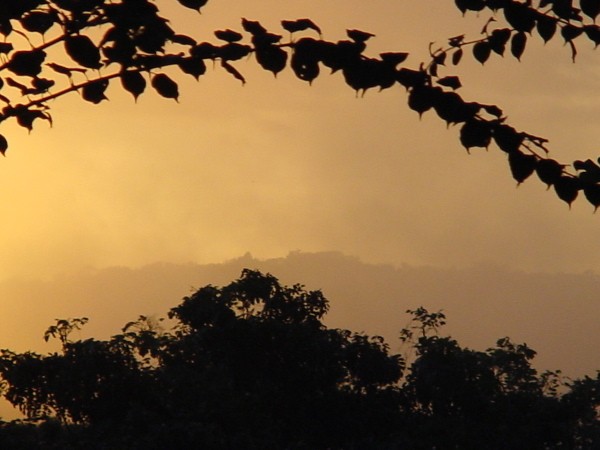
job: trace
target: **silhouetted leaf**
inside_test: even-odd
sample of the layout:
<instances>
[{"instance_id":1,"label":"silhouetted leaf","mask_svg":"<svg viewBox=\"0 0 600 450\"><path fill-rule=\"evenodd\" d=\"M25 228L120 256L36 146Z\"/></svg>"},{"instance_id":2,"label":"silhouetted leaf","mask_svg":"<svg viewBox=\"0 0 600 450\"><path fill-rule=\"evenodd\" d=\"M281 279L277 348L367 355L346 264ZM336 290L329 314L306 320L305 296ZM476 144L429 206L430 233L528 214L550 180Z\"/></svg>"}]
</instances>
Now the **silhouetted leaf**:
<instances>
[{"instance_id":1,"label":"silhouetted leaf","mask_svg":"<svg viewBox=\"0 0 600 450\"><path fill-rule=\"evenodd\" d=\"M291 33L311 29L315 31L321 36L321 30L312 20L305 18L301 19L293 20L282 20L281 23L282 27L287 31Z\"/></svg>"},{"instance_id":2,"label":"silhouetted leaf","mask_svg":"<svg viewBox=\"0 0 600 450\"><path fill-rule=\"evenodd\" d=\"M473 54L476 59L483 65L489 58L491 53L491 48L488 42L484 41L476 43L473 47Z\"/></svg>"},{"instance_id":3,"label":"silhouetted leaf","mask_svg":"<svg viewBox=\"0 0 600 450\"><path fill-rule=\"evenodd\" d=\"M567 24L563 26L561 30L561 34L566 43L574 40L584 32L584 28L574 26L569 24Z\"/></svg>"},{"instance_id":4,"label":"silhouetted leaf","mask_svg":"<svg viewBox=\"0 0 600 450\"><path fill-rule=\"evenodd\" d=\"M26 76L37 76L42 70L42 65L46 57L46 53L41 50L34 50L32 51L18 51L13 53L7 65L9 70L17 75Z\"/></svg>"},{"instance_id":5,"label":"silhouetted leaf","mask_svg":"<svg viewBox=\"0 0 600 450\"><path fill-rule=\"evenodd\" d=\"M255 51L257 61L263 69L270 71L275 75L285 68L288 56L287 52L277 46L271 45L265 45L263 46L258 46Z\"/></svg>"},{"instance_id":6,"label":"silhouetted leaf","mask_svg":"<svg viewBox=\"0 0 600 450\"><path fill-rule=\"evenodd\" d=\"M460 132L460 140L463 146L468 150L473 147L479 147L488 148L491 141L492 133L492 126L488 122L476 119L469 119L462 125Z\"/></svg>"},{"instance_id":7,"label":"silhouetted leaf","mask_svg":"<svg viewBox=\"0 0 600 450\"><path fill-rule=\"evenodd\" d=\"M145 91L146 85L146 81L144 77L140 72L136 71L125 71L120 76L123 88L127 91L131 93L136 101L139 96Z\"/></svg>"},{"instance_id":8,"label":"silhouetted leaf","mask_svg":"<svg viewBox=\"0 0 600 450\"><path fill-rule=\"evenodd\" d=\"M497 124L493 130L493 136L494 140L500 149L510 154L519 150L519 148L523 142L524 138L523 133L518 132L512 127L508 125L504 124Z\"/></svg>"},{"instance_id":9,"label":"silhouetted leaf","mask_svg":"<svg viewBox=\"0 0 600 450\"><path fill-rule=\"evenodd\" d=\"M55 12L31 11L24 15L20 20L21 24L25 30L32 32L36 32L43 35L53 26L57 19L57 15Z\"/></svg>"},{"instance_id":10,"label":"silhouetted leaf","mask_svg":"<svg viewBox=\"0 0 600 450\"><path fill-rule=\"evenodd\" d=\"M108 99L107 98L104 93L109 84L108 80L99 79L88 83L81 88L82 98L85 100L92 103L97 104L104 100Z\"/></svg>"},{"instance_id":11,"label":"silhouetted leaf","mask_svg":"<svg viewBox=\"0 0 600 450\"><path fill-rule=\"evenodd\" d=\"M235 61L243 58L247 56L252 50L250 46L233 42L235 43L228 43L218 49L218 54L221 59L225 61Z\"/></svg>"},{"instance_id":12,"label":"silhouetted leaf","mask_svg":"<svg viewBox=\"0 0 600 450\"><path fill-rule=\"evenodd\" d=\"M475 103L467 103L456 92L443 92L443 91L435 95L433 106L438 116L448 124L465 122L473 118L479 109L479 105Z\"/></svg>"},{"instance_id":13,"label":"silhouetted leaf","mask_svg":"<svg viewBox=\"0 0 600 450\"><path fill-rule=\"evenodd\" d=\"M234 67L226 61L222 60L221 62L221 66L229 73L235 77L233 78L235 78L240 81L245 85L246 81L242 74Z\"/></svg>"},{"instance_id":14,"label":"silhouetted leaf","mask_svg":"<svg viewBox=\"0 0 600 450\"><path fill-rule=\"evenodd\" d=\"M585 25L584 30L589 39L594 42L596 48L600 43L600 27L597 25Z\"/></svg>"},{"instance_id":15,"label":"silhouetted leaf","mask_svg":"<svg viewBox=\"0 0 600 450\"><path fill-rule=\"evenodd\" d=\"M171 36L169 40L174 43L176 43L182 45L193 47L193 46L198 45L197 44L196 40L186 35L180 34L175 34Z\"/></svg>"},{"instance_id":16,"label":"silhouetted leaf","mask_svg":"<svg viewBox=\"0 0 600 450\"><path fill-rule=\"evenodd\" d=\"M536 28L539 34L545 42L547 42L552 39L556 32L557 26L557 22L554 18L541 14L537 18Z\"/></svg>"},{"instance_id":17,"label":"silhouetted leaf","mask_svg":"<svg viewBox=\"0 0 600 450\"><path fill-rule=\"evenodd\" d=\"M10 53L13 49L14 48L12 44L8 42L0 42L0 54L6 55L6 54Z\"/></svg>"},{"instance_id":18,"label":"silhouetted leaf","mask_svg":"<svg viewBox=\"0 0 600 450\"><path fill-rule=\"evenodd\" d=\"M214 32L215 36L219 39L230 43L241 41L243 37L240 33L230 29L225 29L227 30L218 30Z\"/></svg>"},{"instance_id":19,"label":"silhouetted leaf","mask_svg":"<svg viewBox=\"0 0 600 450\"><path fill-rule=\"evenodd\" d=\"M512 37L511 44L511 52L514 57L519 61L525 49L527 40L527 35L523 32L518 32Z\"/></svg>"},{"instance_id":20,"label":"silhouetted leaf","mask_svg":"<svg viewBox=\"0 0 600 450\"><path fill-rule=\"evenodd\" d=\"M594 213L600 205L600 184L594 183L596 184L583 184L583 191L586 198L594 207Z\"/></svg>"},{"instance_id":21,"label":"silhouetted leaf","mask_svg":"<svg viewBox=\"0 0 600 450\"><path fill-rule=\"evenodd\" d=\"M172 80L169 76L163 73L158 74L153 76L151 80L151 84L153 88L157 91L160 96L167 98L171 98L178 101L179 93L178 86L176 82Z\"/></svg>"},{"instance_id":22,"label":"silhouetted leaf","mask_svg":"<svg viewBox=\"0 0 600 450\"><path fill-rule=\"evenodd\" d=\"M264 34L268 31L257 21L253 21L242 18L242 26L244 30L250 33L254 36Z\"/></svg>"},{"instance_id":23,"label":"silhouetted leaf","mask_svg":"<svg viewBox=\"0 0 600 450\"><path fill-rule=\"evenodd\" d=\"M383 53L380 53L380 56L383 61L394 66L395 67L405 61L409 55L408 53L404 52L387 52Z\"/></svg>"},{"instance_id":24,"label":"silhouetted leaf","mask_svg":"<svg viewBox=\"0 0 600 450\"><path fill-rule=\"evenodd\" d=\"M488 105L482 104L481 107L489 114L494 116L498 118L502 117L503 113L503 112L498 106L494 105Z\"/></svg>"},{"instance_id":25,"label":"silhouetted leaf","mask_svg":"<svg viewBox=\"0 0 600 450\"><path fill-rule=\"evenodd\" d=\"M419 70L415 70L404 68L402 68L396 72L396 80L407 89L418 86L424 85L428 79L428 75L423 71Z\"/></svg>"},{"instance_id":26,"label":"silhouetted leaf","mask_svg":"<svg viewBox=\"0 0 600 450\"><path fill-rule=\"evenodd\" d=\"M600 0L580 0L580 5L582 12L595 21L596 17L600 14Z\"/></svg>"},{"instance_id":27,"label":"silhouetted leaf","mask_svg":"<svg viewBox=\"0 0 600 450\"><path fill-rule=\"evenodd\" d=\"M488 39L489 44L492 50L496 53L502 56L504 55L506 45L511 35L511 30L506 28L501 29L494 29Z\"/></svg>"},{"instance_id":28,"label":"silhouetted leaf","mask_svg":"<svg viewBox=\"0 0 600 450\"><path fill-rule=\"evenodd\" d=\"M419 118L425 112L432 108L436 97L441 91L441 89L422 85L417 85L410 90L408 101L408 106L413 110L419 113Z\"/></svg>"},{"instance_id":29,"label":"silhouetted leaf","mask_svg":"<svg viewBox=\"0 0 600 450\"><path fill-rule=\"evenodd\" d=\"M376 36L372 33L361 31L362 30L350 29L346 30L347 36L355 42L363 43L365 42L372 37Z\"/></svg>"},{"instance_id":30,"label":"silhouetted leaf","mask_svg":"<svg viewBox=\"0 0 600 450\"><path fill-rule=\"evenodd\" d=\"M179 3L184 6L188 8L196 10L200 13L200 9L209 1L207 0L178 0Z\"/></svg>"},{"instance_id":31,"label":"silhouetted leaf","mask_svg":"<svg viewBox=\"0 0 600 450\"><path fill-rule=\"evenodd\" d=\"M573 201L577 198L579 190L581 189L581 187L578 179L573 177L567 176L560 176L554 183L554 187L555 191L559 198L567 203L570 207Z\"/></svg>"},{"instance_id":32,"label":"silhouetted leaf","mask_svg":"<svg viewBox=\"0 0 600 450\"><path fill-rule=\"evenodd\" d=\"M458 65L460 62L464 53L462 49L460 48L458 48L452 55L452 64L454 65Z\"/></svg>"},{"instance_id":33,"label":"silhouetted leaf","mask_svg":"<svg viewBox=\"0 0 600 450\"><path fill-rule=\"evenodd\" d=\"M179 68L185 73L193 76L197 81L206 71L206 65L203 59L196 57L185 57L187 58L182 58L178 64Z\"/></svg>"},{"instance_id":34,"label":"silhouetted leaf","mask_svg":"<svg viewBox=\"0 0 600 450\"><path fill-rule=\"evenodd\" d=\"M510 25L518 31L525 32L531 32L536 24L536 12L529 6L527 4L514 1L509 1L504 8L504 14L507 21Z\"/></svg>"},{"instance_id":35,"label":"silhouetted leaf","mask_svg":"<svg viewBox=\"0 0 600 450\"><path fill-rule=\"evenodd\" d=\"M102 65L100 62L101 55L99 50L89 37L82 35L75 35L71 36L66 36L64 43L66 52L74 61L84 67L95 69L99 69Z\"/></svg>"},{"instance_id":36,"label":"silhouetted leaf","mask_svg":"<svg viewBox=\"0 0 600 450\"><path fill-rule=\"evenodd\" d=\"M556 161L552 159L541 159L538 163L536 167L536 172L541 181L550 186L554 184L562 175L563 170L563 166Z\"/></svg>"},{"instance_id":37,"label":"silhouetted leaf","mask_svg":"<svg viewBox=\"0 0 600 450\"><path fill-rule=\"evenodd\" d=\"M436 81L438 85L439 84L443 86L449 87L455 90L461 87L462 85L458 76L446 76Z\"/></svg>"},{"instance_id":38,"label":"silhouetted leaf","mask_svg":"<svg viewBox=\"0 0 600 450\"><path fill-rule=\"evenodd\" d=\"M6 138L1 134L0 135L0 152L4 157L8 147L8 142Z\"/></svg>"},{"instance_id":39,"label":"silhouetted leaf","mask_svg":"<svg viewBox=\"0 0 600 450\"><path fill-rule=\"evenodd\" d=\"M537 163L537 159L534 155L526 154L518 150L509 153L508 158L509 164L513 178L520 184L533 174Z\"/></svg>"},{"instance_id":40,"label":"silhouetted leaf","mask_svg":"<svg viewBox=\"0 0 600 450\"><path fill-rule=\"evenodd\" d=\"M455 0L455 3L459 10L464 14L467 10L476 11L480 11L484 9L486 5L484 0Z\"/></svg>"}]
</instances>

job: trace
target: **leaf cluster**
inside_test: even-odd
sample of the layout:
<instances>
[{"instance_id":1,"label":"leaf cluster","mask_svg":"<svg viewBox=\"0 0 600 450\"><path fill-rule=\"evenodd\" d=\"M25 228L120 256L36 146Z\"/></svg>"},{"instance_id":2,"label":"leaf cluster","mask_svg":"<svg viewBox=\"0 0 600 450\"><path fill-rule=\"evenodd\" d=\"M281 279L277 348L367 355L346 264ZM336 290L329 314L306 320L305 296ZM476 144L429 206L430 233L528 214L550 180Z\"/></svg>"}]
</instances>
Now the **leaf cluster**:
<instances>
[{"instance_id":1,"label":"leaf cluster","mask_svg":"<svg viewBox=\"0 0 600 450\"><path fill-rule=\"evenodd\" d=\"M0 46L0 104L0 122L12 118L30 131L38 118L52 123L50 100L77 91L85 101L96 104L106 100L109 87L117 82L136 99L150 86L160 96L178 101L180 95L178 82L163 70L172 66L197 79L206 74L208 64L217 65L243 84L247 81L235 63L251 56L265 70L276 75L289 67L297 78L310 84L326 69L331 73L340 73L347 85L361 95L372 89L384 90L399 84L408 92L408 106L420 115L432 110L447 124L460 126L460 141L467 150L475 147L488 148L491 142L506 153L512 176L520 185L534 173L570 206L581 191L596 210L600 204L600 179L594 161L560 163L548 156L547 140L512 127L500 107L464 99L457 91L463 86L459 76L441 74L447 64L459 65L469 47L476 60L483 64L494 54L504 56L508 49L519 60L523 57L528 41L537 34L545 43L560 36L571 49L573 60L577 54L575 42L587 38L596 48L600 41L600 28L596 23L600 8L600 0L455 0L456 7L464 13L489 11L492 16L485 24L479 39L469 40L463 35L448 38L447 45L438 48L430 47L431 60L416 67L406 67L407 52L384 52L375 57L366 55L367 44L374 34L356 29L346 30L347 39L332 41L323 39L320 27L308 18L281 21L282 33L269 31L256 20L241 19L241 30L224 29L213 32L217 42L198 41L173 29L152 0L6 0L0 8L0 33L5 37ZM69 61L67 65L47 60L50 48L61 50ZM200 11L207 0L178 0L182 6ZM0 154L8 149L8 140L0 134Z\"/></svg>"}]
</instances>

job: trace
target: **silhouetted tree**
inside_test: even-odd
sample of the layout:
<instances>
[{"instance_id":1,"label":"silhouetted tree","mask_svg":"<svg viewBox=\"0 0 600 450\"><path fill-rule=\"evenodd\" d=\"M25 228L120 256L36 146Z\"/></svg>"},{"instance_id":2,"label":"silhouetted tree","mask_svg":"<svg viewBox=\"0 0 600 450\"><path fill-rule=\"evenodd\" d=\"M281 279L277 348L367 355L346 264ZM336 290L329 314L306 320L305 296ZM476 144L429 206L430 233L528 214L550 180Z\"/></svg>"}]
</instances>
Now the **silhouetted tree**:
<instances>
[{"instance_id":1,"label":"silhouetted tree","mask_svg":"<svg viewBox=\"0 0 600 450\"><path fill-rule=\"evenodd\" d=\"M282 34L267 31L258 21L242 19L241 32L228 29L215 31L216 43L202 42L173 30L152 0L3 0L0 4L0 32L4 37L0 50L4 62L0 66L0 100L4 105L0 111L0 121L14 118L22 126L30 130L37 119L51 122L50 101L67 93L78 92L87 102L98 103L106 99L105 91L109 85L118 83L136 98L145 92L148 84L162 97L178 100L178 83L162 70L172 65L197 79L205 73L207 62L216 63L244 84L245 80L235 62L252 54L261 67L275 75L289 66L300 80L312 83L324 68L340 73L351 88L362 94L373 88L386 89L399 84L408 91L408 106L420 114L432 110L448 124L460 125L460 140L467 150L474 147L489 147L492 141L506 154L512 175L519 184L535 172L542 182L553 187L559 198L571 205L581 190L595 209L600 205L600 166L591 160L562 164L548 156L547 140L515 128L508 124L501 107L463 99L456 91L462 86L459 77L446 73L446 64L458 65L468 50L482 65L492 56L508 53L520 60L528 43L536 35L545 42L560 36L571 49L573 61L577 55L576 42L586 40L597 46L600 42L600 28L595 22L600 10L600 0L454 0L461 13L489 11L495 19L486 21L480 37L469 40L464 34L450 38L445 46L430 49L431 59L414 68L404 67L407 52L385 52L375 57L365 55L367 44L374 34L358 30L347 30L348 39L333 42L322 39L320 28L311 19L284 20L280 23L291 40L285 42ZM200 11L207 0L178 0L185 7ZM60 49L65 53L62 64L48 60L48 50ZM0 153L8 149L7 139L0 135Z\"/></svg>"},{"instance_id":2,"label":"silhouetted tree","mask_svg":"<svg viewBox=\"0 0 600 450\"><path fill-rule=\"evenodd\" d=\"M224 287L204 286L169 312L172 325L167 331L160 322L141 316L109 340L71 340L68 333L82 325L82 319L58 320L45 335L60 338L63 350L47 355L1 351L0 374L4 397L23 412L28 420L0 423L0 449L184 449L195 448L220 449L492 449L595 449L600 445L600 377L563 382L558 371L539 374L530 364L536 353L524 344L515 344L505 337L494 347L483 352L461 347L454 339L438 335L446 319L442 312L431 313L422 307L410 312L414 319L400 334L408 353L405 358L391 353L383 338L327 327L321 322L330 305L320 291L307 291L300 285L282 286L274 276L244 269L241 278Z\"/></svg>"}]
</instances>

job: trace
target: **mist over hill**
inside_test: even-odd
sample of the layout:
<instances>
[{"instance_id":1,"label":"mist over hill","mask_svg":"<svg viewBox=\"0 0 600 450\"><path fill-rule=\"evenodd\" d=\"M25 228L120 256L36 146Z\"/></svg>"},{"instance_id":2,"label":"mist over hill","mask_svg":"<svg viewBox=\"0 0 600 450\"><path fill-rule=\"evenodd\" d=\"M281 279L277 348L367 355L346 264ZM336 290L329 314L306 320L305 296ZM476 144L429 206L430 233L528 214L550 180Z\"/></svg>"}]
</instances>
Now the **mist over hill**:
<instances>
[{"instance_id":1,"label":"mist over hill","mask_svg":"<svg viewBox=\"0 0 600 450\"><path fill-rule=\"evenodd\" d=\"M401 351L397 333L409 321L405 310L423 306L431 310L443 309L449 318L446 331L464 345L478 349L492 347L498 338L509 336L514 342L525 342L539 353L535 365L540 369L560 369L569 376L593 375L600 365L598 322L600 318L600 278L597 274L529 273L483 264L463 269L368 264L355 257L335 252L308 253L292 251L287 257L259 260L249 254L220 264L180 264L158 263L137 268L115 267L67 274L48 280L6 280L0 284L0 314L6 318L0 330L0 347L20 351L33 350L44 353L56 349L55 344L42 341L43 331L57 318L88 316L90 321L78 336L104 338L119 333L123 325L141 314L163 316L186 295L205 284L224 285L237 278L244 267L272 273L284 284L301 283L308 289L320 289L331 302L331 309L326 319L327 325L385 336L394 351Z\"/></svg>"}]
</instances>

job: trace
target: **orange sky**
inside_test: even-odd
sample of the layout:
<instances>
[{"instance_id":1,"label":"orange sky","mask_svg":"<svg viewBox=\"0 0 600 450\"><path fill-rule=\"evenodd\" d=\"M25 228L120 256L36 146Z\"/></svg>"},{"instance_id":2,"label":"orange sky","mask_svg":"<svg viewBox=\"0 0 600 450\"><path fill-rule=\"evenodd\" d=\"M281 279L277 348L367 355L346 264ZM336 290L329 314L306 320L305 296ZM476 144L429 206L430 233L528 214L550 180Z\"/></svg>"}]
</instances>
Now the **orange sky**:
<instances>
[{"instance_id":1,"label":"orange sky","mask_svg":"<svg viewBox=\"0 0 600 450\"><path fill-rule=\"evenodd\" d=\"M503 154L494 148L467 156L457 140L458 129L449 129L430 112L421 120L406 107L406 95L400 87L358 99L338 75L323 75L310 87L285 71L276 81L269 73L256 70L254 61L240 61L236 65L249 79L245 88L217 67L197 82L181 76L181 104L147 93L136 103L116 86L108 91L110 101L94 107L72 94L53 103L54 129L41 122L31 135L7 123L2 130L12 141L8 156L0 165L0 188L5 197L0 206L2 220L0 278L14 276L43 277L84 266L137 265L157 261L218 262L248 252L265 257L284 255L290 250L339 250L376 262L462 266L485 260L522 268L565 271L598 270L599 262L598 217L584 200L576 203L571 212L536 180L516 189ZM512 57L494 58L483 68L468 58L457 68L449 67L448 73L462 76L464 98L502 105L514 126L549 138L555 157L562 161L598 156L597 120L600 101L598 54L582 41L577 65L571 64L568 50L558 40L543 48L537 38L519 65ZM329 39L343 38L345 28L359 28L375 33L371 53L390 50L407 51L414 55L406 63L417 66L430 41L440 41L466 30L475 34L487 17L463 19L451 1L329 2L252 2L212 1L199 15L165 1L159 3L178 29L210 39L212 29L238 28L241 16L259 20L275 31L281 18L313 17Z\"/></svg>"},{"instance_id":2,"label":"orange sky","mask_svg":"<svg viewBox=\"0 0 600 450\"><path fill-rule=\"evenodd\" d=\"M406 93L399 87L357 99L339 75L321 75L310 87L285 70L275 81L271 74L256 69L255 61L239 61L235 65L249 80L245 87L217 67L198 81L177 74L181 92L180 104L147 92L136 103L116 86L107 91L110 101L94 106L73 95L53 102L54 128L40 122L30 135L8 122L1 125L12 146L0 165L0 249L0 279L46 279L84 269L115 266L136 267L151 263L220 262L249 252L260 258L285 256L290 251L340 251L368 262L458 268L490 262L511 269L548 272L600 272L599 216L585 200L576 201L571 211L539 182L533 179L516 189L504 154L492 146L489 152L475 149L469 157L458 142L458 128L449 129L430 111L421 119L406 107ZM447 75L460 75L464 85L460 92L466 99L500 105L516 128L549 138L554 157L565 162L599 156L598 123L600 112L600 59L587 40L580 43L577 65L571 63L569 50L558 39L544 47L536 37L529 45L521 64L509 56L493 58L483 67L468 57L457 67L448 67ZM157 1L175 28L212 41L211 30L222 28L240 29L240 17L261 21L268 28L278 32L278 20L311 17L323 30L325 39L343 39L345 28L358 28L376 34L367 52L374 55L382 51L409 51L408 66L417 67L431 41L444 42L446 38L468 31L474 37L489 16L463 18L450 0L297 1L293 2L211 0L200 15L177 5L175 1ZM40 310L49 311L56 305L39 303Z\"/></svg>"}]
</instances>

